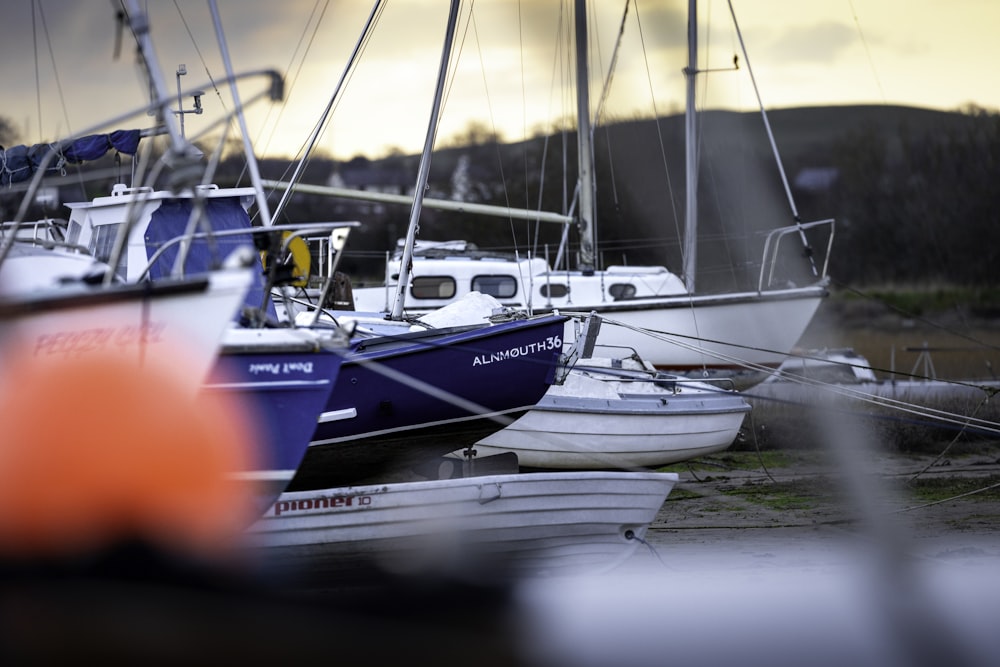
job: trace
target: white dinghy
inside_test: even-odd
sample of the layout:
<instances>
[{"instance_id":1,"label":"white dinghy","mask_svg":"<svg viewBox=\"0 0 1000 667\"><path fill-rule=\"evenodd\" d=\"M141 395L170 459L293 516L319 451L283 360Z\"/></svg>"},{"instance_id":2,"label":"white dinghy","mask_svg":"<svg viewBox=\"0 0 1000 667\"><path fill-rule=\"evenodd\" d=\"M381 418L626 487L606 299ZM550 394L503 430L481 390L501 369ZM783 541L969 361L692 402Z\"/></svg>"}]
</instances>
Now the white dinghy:
<instances>
[{"instance_id":1,"label":"white dinghy","mask_svg":"<svg viewBox=\"0 0 1000 667\"><path fill-rule=\"evenodd\" d=\"M499 581L532 576L600 573L612 569L632 556L678 478L675 473L588 471L502 474L285 493L248 531L250 545L287 573L306 577L313 582L341 578L363 566L373 566L391 574L428 575Z\"/></svg>"},{"instance_id":2,"label":"white dinghy","mask_svg":"<svg viewBox=\"0 0 1000 667\"><path fill-rule=\"evenodd\" d=\"M724 450L732 445L751 406L739 393L707 383L658 372L636 357L622 359L588 358L578 361L562 385L553 385L537 405L510 425L478 441L474 448L478 455L494 455L503 452L515 452L522 469L620 469L653 468L695 458Z\"/></svg>"}]
</instances>

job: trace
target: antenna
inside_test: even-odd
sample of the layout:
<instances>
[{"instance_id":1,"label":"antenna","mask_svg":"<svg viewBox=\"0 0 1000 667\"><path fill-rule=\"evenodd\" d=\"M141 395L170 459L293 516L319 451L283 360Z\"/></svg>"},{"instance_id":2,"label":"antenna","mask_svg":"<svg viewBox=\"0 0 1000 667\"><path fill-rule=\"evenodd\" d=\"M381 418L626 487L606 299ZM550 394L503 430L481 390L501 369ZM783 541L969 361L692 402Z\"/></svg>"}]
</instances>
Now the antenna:
<instances>
[{"instance_id":1,"label":"antenna","mask_svg":"<svg viewBox=\"0 0 1000 667\"><path fill-rule=\"evenodd\" d=\"M199 115L203 113L201 98L204 94L202 90L194 91L192 94L195 106L191 109L184 109L181 82L181 77L187 74L186 64L179 64L176 72L178 109L172 112L179 116L179 126L181 138L185 138L185 126L184 115L190 113L198 114Z\"/></svg>"}]
</instances>

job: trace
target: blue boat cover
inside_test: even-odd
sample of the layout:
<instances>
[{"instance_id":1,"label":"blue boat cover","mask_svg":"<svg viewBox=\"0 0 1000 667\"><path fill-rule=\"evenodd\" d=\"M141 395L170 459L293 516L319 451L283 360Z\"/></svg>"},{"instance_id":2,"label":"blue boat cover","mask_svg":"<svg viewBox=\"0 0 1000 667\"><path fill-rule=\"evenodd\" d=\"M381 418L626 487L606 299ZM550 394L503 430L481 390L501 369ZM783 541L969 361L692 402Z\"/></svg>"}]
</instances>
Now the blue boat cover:
<instances>
[{"instance_id":1,"label":"blue boat cover","mask_svg":"<svg viewBox=\"0 0 1000 667\"><path fill-rule=\"evenodd\" d=\"M185 234L195 201L189 199L167 199L153 213L145 235L147 259L151 258L164 243ZM249 234L245 235L199 238L192 240L185 263L185 275L189 276L202 274L219 267L227 256L239 246L253 245L253 236ZM212 231L251 229L252 225L248 214L237 196L206 199L203 220L208 220ZM180 248L179 243L168 246L150 267L149 277L154 280L171 274ZM260 308L264 300L264 281L262 265L243 303L252 308ZM273 319L276 315L272 302L267 300L268 314ZM198 231L208 231L203 228Z\"/></svg>"},{"instance_id":2,"label":"blue boat cover","mask_svg":"<svg viewBox=\"0 0 1000 667\"><path fill-rule=\"evenodd\" d=\"M46 156L51 153L56 153L45 169L45 175L63 175L66 164L77 164L98 159L110 151L132 155L136 153L140 138L140 130L119 130L108 134L88 135L75 140L65 142L15 146L6 149L0 145L0 185L7 185L28 180L37 172Z\"/></svg>"}]
</instances>

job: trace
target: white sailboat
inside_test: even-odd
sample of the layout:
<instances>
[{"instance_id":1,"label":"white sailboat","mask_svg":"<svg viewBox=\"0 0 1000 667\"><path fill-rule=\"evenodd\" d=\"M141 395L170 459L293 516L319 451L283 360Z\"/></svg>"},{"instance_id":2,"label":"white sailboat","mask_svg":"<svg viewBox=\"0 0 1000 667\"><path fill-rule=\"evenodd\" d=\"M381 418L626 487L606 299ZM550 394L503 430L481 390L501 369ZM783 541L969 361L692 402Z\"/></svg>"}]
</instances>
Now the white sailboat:
<instances>
[{"instance_id":1,"label":"white sailboat","mask_svg":"<svg viewBox=\"0 0 1000 667\"><path fill-rule=\"evenodd\" d=\"M697 202L699 160L695 80L700 72L697 61L697 2L689 2L686 132L687 185L683 276L663 266L596 266L593 152L591 145L591 111L588 90L586 1L575 1L578 110L579 199L576 217L492 206L495 215L578 224L581 239L578 265L575 270L556 270L540 257L520 258L474 252L474 245L462 243L416 243L409 258L398 252L387 264L385 286L353 289L356 309L388 312L403 305L408 314L417 315L445 305L475 290L492 295L506 305L538 312L596 312L606 320L599 343L633 349L657 368L675 370L733 369L753 365L776 367L796 344L828 291L827 260L833 235L833 219L801 223L783 172L782 179L795 223L773 229L764 242L755 285L722 293L700 293L695 285L698 211ZM808 284L793 284L779 278L778 259L791 237L800 237L810 261ZM327 187L296 185L297 191L402 203L409 199ZM490 207L423 199L423 206L488 213ZM827 250L815 263L806 233L823 232ZM410 281L404 294L397 294L401 276ZM268 186L288 188L288 184L267 181ZM764 122L770 139L770 129L762 107ZM566 340L574 340L568 326ZM409 274L400 268L412 264ZM770 143L778 158L773 138Z\"/></svg>"}]
</instances>

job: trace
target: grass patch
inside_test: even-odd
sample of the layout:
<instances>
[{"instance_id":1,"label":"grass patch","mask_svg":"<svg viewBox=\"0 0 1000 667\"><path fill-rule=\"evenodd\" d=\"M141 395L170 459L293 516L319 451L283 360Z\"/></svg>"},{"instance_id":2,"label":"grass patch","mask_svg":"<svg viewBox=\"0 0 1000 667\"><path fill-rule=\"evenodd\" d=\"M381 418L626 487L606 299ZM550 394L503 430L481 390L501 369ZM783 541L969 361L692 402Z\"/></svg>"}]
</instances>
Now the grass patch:
<instances>
[{"instance_id":1,"label":"grass patch","mask_svg":"<svg viewBox=\"0 0 1000 667\"><path fill-rule=\"evenodd\" d=\"M963 304L975 311L994 314L1000 310L1000 289L993 287L968 287L952 285L917 286L893 285L889 286L862 288L859 294L849 291L835 294L836 298L847 300L863 298L877 301L897 311L917 316L932 313L954 310L956 304Z\"/></svg>"},{"instance_id":2,"label":"grass patch","mask_svg":"<svg viewBox=\"0 0 1000 667\"><path fill-rule=\"evenodd\" d=\"M780 482L770 483L750 483L722 491L727 495L736 497L777 511L800 510L812 508L820 501L829 500L832 495L832 488L826 482L815 480L803 481Z\"/></svg>"},{"instance_id":3,"label":"grass patch","mask_svg":"<svg viewBox=\"0 0 1000 667\"><path fill-rule=\"evenodd\" d=\"M678 463L662 467L658 471L682 473L691 471L704 472L718 472L728 470L760 470L762 465L768 469L776 469L789 466L802 461L805 457L803 453L789 450L776 450L771 450L753 451L730 450L691 461Z\"/></svg>"},{"instance_id":4,"label":"grass patch","mask_svg":"<svg viewBox=\"0 0 1000 667\"><path fill-rule=\"evenodd\" d=\"M701 494L694 492L675 486L665 500L668 502L673 501L680 501L704 498Z\"/></svg>"},{"instance_id":5,"label":"grass patch","mask_svg":"<svg viewBox=\"0 0 1000 667\"><path fill-rule=\"evenodd\" d=\"M923 502L932 502L944 500L992 486L1000 484L1000 475L991 475L986 477L963 477L953 476L941 478L920 478L906 485L916 498ZM994 488L970 495L965 498L971 501L1000 501L1000 485Z\"/></svg>"}]
</instances>

